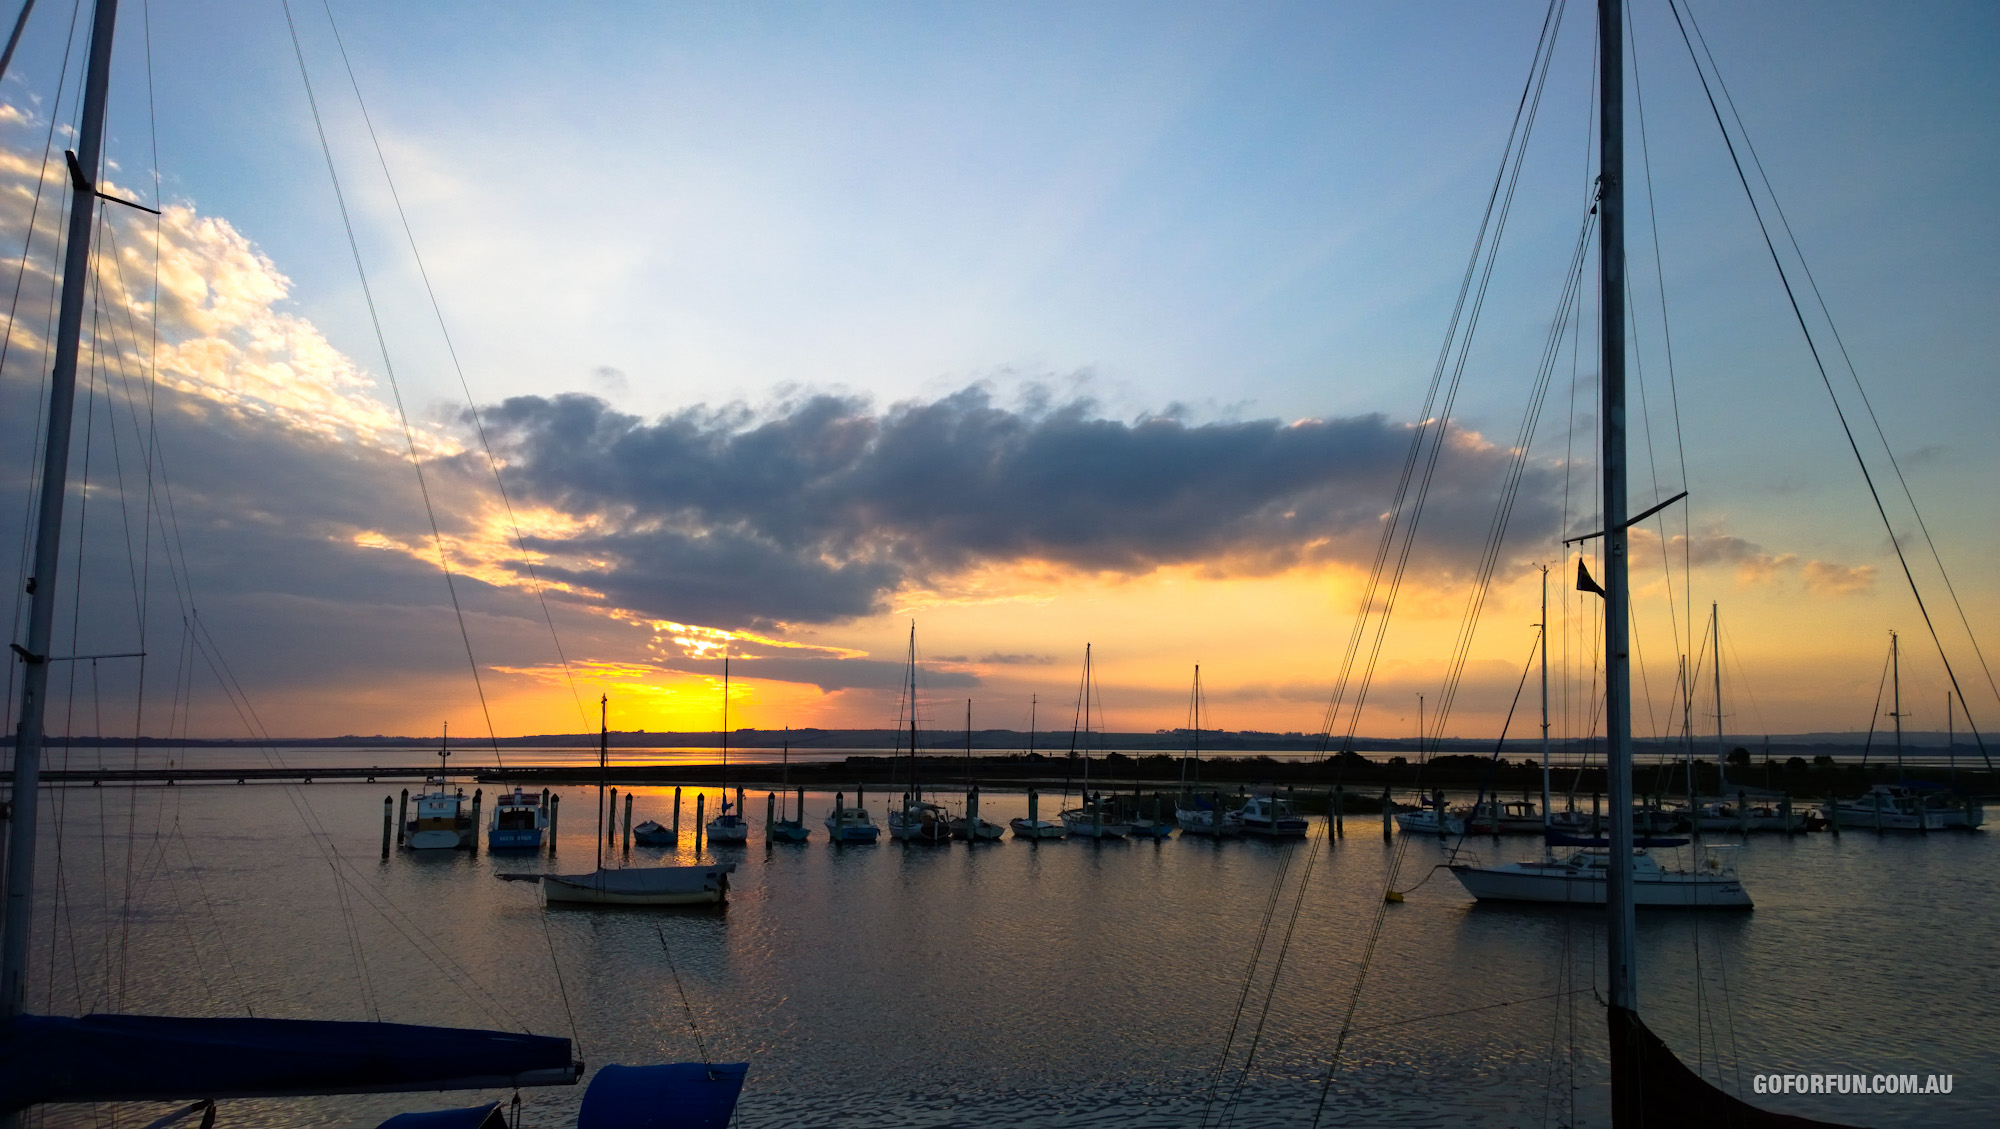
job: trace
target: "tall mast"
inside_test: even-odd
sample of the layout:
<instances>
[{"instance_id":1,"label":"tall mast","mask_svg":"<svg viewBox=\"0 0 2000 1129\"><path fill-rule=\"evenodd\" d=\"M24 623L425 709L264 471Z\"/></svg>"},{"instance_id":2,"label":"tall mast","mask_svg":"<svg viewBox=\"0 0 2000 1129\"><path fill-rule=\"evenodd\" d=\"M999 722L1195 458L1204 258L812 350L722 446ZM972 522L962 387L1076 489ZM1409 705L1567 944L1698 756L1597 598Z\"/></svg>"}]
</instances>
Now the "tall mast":
<instances>
[{"instance_id":1,"label":"tall mast","mask_svg":"<svg viewBox=\"0 0 2000 1129\"><path fill-rule=\"evenodd\" d=\"M721 745L723 776L723 787L722 810L726 815L729 809L728 788L728 737L729 729L728 716L729 694L729 655L725 649L724 664L724 680L721 717Z\"/></svg>"},{"instance_id":2,"label":"tall mast","mask_svg":"<svg viewBox=\"0 0 2000 1129\"><path fill-rule=\"evenodd\" d=\"M605 791L608 775L608 694L603 694L600 700L600 779L598 793L598 823L596 836L597 852L597 868L601 872L603 868L603 850L605 838Z\"/></svg>"},{"instance_id":3,"label":"tall mast","mask_svg":"<svg viewBox=\"0 0 2000 1129\"><path fill-rule=\"evenodd\" d=\"M1713 679L1717 726L1717 746L1719 793L1726 798L1727 794L1724 713L1721 692L1721 645L1719 631L1719 604L1712 603L1712 631L1714 650L1714 672Z\"/></svg>"},{"instance_id":4,"label":"tall mast","mask_svg":"<svg viewBox=\"0 0 2000 1129\"><path fill-rule=\"evenodd\" d=\"M1892 668L1893 706L1891 717L1894 718L1896 755L1899 783L1903 778L1903 755L1900 698L1899 643L1898 635L1892 631Z\"/></svg>"},{"instance_id":5,"label":"tall mast","mask_svg":"<svg viewBox=\"0 0 2000 1129\"><path fill-rule=\"evenodd\" d=\"M1541 615L1539 649L1541 701L1542 810L1545 833L1552 813L1550 773L1547 652L1546 639L1547 617L1547 586L1548 566L1542 565ZM1545 834L1545 854L1548 848Z\"/></svg>"},{"instance_id":6,"label":"tall mast","mask_svg":"<svg viewBox=\"0 0 2000 1129\"><path fill-rule=\"evenodd\" d=\"M90 238L95 220L95 187L82 178L95 175L100 165L102 133L116 14L116 0L96 0L82 114L75 161L54 363L50 383L46 445L39 498L33 568L26 585L31 598L27 643L13 645L24 666L22 707L17 732L7 861L5 922L0 924L0 1019L23 1012L34 897L40 761L43 746L49 655L52 635L81 327L91 255Z\"/></svg>"},{"instance_id":7,"label":"tall mast","mask_svg":"<svg viewBox=\"0 0 2000 1129\"><path fill-rule=\"evenodd\" d=\"M1622 0L1598 0L1600 174L1598 179L1602 445L1601 454L1605 585L1606 725L1610 839L1607 897L1608 984L1611 1007L1637 1012L1632 840L1633 836L1626 446L1625 329L1625 275L1622 92ZM1614 1094L1614 1120L1618 1120L1620 1097Z\"/></svg>"},{"instance_id":8,"label":"tall mast","mask_svg":"<svg viewBox=\"0 0 2000 1129\"><path fill-rule=\"evenodd\" d=\"M922 799L921 790L917 780L916 748L917 744L917 723L915 714L917 709L916 664L914 637L914 621L912 621L909 638L907 671L908 685L907 691L910 752L910 776L912 799L919 804Z\"/></svg>"}]
</instances>

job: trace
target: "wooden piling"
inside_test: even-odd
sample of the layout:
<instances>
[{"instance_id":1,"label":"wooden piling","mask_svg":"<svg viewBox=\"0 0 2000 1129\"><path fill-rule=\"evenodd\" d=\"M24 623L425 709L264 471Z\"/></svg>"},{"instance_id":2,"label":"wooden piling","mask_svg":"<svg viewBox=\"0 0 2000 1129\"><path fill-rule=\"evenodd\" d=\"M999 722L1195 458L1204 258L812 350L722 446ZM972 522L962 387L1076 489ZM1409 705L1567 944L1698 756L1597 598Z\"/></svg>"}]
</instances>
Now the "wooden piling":
<instances>
[{"instance_id":1,"label":"wooden piling","mask_svg":"<svg viewBox=\"0 0 2000 1129\"><path fill-rule=\"evenodd\" d=\"M483 788L476 788L472 803L471 824L471 841L468 848L477 856L481 827L481 811L483 799Z\"/></svg>"},{"instance_id":2,"label":"wooden piling","mask_svg":"<svg viewBox=\"0 0 2000 1129\"><path fill-rule=\"evenodd\" d=\"M774 830L776 823L775 793L767 793L766 834L767 849L774 843Z\"/></svg>"},{"instance_id":3,"label":"wooden piling","mask_svg":"<svg viewBox=\"0 0 2000 1129\"><path fill-rule=\"evenodd\" d=\"M557 855L557 848L560 795L552 792L549 797L548 806L548 824L547 828L548 854L551 859Z\"/></svg>"},{"instance_id":4,"label":"wooden piling","mask_svg":"<svg viewBox=\"0 0 2000 1129\"><path fill-rule=\"evenodd\" d=\"M844 846L844 793L836 792L833 812L832 835L833 845L838 848Z\"/></svg>"},{"instance_id":5,"label":"wooden piling","mask_svg":"<svg viewBox=\"0 0 2000 1129\"><path fill-rule=\"evenodd\" d=\"M694 845L695 852L698 856L701 851L705 827L705 793L698 793L696 799L694 833L695 838Z\"/></svg>"},{"instance_id":6,"label":"wooden piling","mask_svg":"<svg viewBox=\"0 0 2000 1129\"><path fill-rule=\"evenodd\" d=\"M396 823L396 843L400 845L404 844L408 821L407 814L409 795L409 790L405 787L401 792L401 798L398 816Z\"/></svg>"},{"instance_id":7,"label":"wooden piling","mask_svg":"<svg viewBox=\"0 0 2000 1129\"><path fill-rule=\"evenodd\" d=\"M1837 797L1828 795L1823 802L1823 810L1826 815L1829 831L1836 836L1840 833Z\"/></svg>"},{"instance_id":8,"label":"wooden piling","mask_svg":"<svg viewBox=\"0 0 2000 1129\"><path fill-rule=\"evenodd\" d=\"M381 857L385 860L390 856L394 819L394 796L385 796L384 803L383 826Z\"/></svg>"},{"instance_id":9,"label":"wooden piling","mask_svg":"<svg viewBox=\"0 0 2000 1129\"><path fill-rule=\"evenodd\" d=\"M610 809L611 818L606 824L604 830L607 846L615 848L617 841L617 819L619 791L614 786L610 791Z\"/></svg>"},{"instance_id":10,"label":"wooden piling","mask_svg":"<svg viewBox=\"0 0 2000 1129\"><path fill-rule=\"evenodd\" d=\"M672 820L673 841L677 847L679 840L680 817L682 798L682 788L677 785L674 791L674 798Z\"/></svg>"},{"instance_id":11,"label":"wooden piling","mask_svg":"<svg viewBox=\"0 0 2000 1129\"><path fill-rule=\"evenodd\" d=\"M1382 836L1385 842L1390 841L1392 834L1392 805L1390 788L1385 787L1381 800L1381 826Z\"/></svg>"},{"instance_id":12,"label":"wooden piling","mask_svg":"<svg viewBox=\"0 0 2000 1129\"><path fill-rule=\"evenodd\" d=\"M621 849L629 853L632 841L631 837L634 805L634 795L628 791L625 797L621 835Z\"/></svg>"},{"instance_id":13,"label":"wooden piling","mask_svg":"<svg viewBox=\"0 0 2000 1129\"><path fill-rule=\"evenodd\" d=\"M1333 791L1333 798L1331 806L1334 831L1336 837L1344 837L1344 814L1345 802L1343 785L1337 785Z\"/></svg>"}]
</instances>

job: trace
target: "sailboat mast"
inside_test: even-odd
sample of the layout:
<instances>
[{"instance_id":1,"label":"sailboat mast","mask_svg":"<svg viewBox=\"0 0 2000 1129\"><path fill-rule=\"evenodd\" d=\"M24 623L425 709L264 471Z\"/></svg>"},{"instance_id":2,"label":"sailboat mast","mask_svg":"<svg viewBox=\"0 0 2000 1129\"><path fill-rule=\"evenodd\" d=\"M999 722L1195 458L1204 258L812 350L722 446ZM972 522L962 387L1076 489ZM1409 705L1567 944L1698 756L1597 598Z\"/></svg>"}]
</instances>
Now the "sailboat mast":
<instances>
[{"instance_id":1,"label":"sailboat mast","mask_svg":"<svg viewBox=\"0 0 2000 1129\"><path fill-rule=\"evenodd\" d=\"M1542 568L1541 618L1539 647L1541 711L1542 810L1545 833L1548 826L1552 811L1552 803L1550 779L1550 760L1548 696L1547 645L1546 639L1547 623L1547 583L1548 569L1545 564Z\"/></svg>"},{"instance_id":2,"label":"sailboat mast","mask_svg":"<svg viewBox=\"0 0 2000 1129\"><path fill-rule=\"evenodd\" d=\"M916 748L917 744L917 728L916 711L917 707L916 664L914 637L914 621L910 630L907 670L908 686L908 708L911 792L914 802L920 803L922 799L921 790L917 780Z\"/></svg>"},{"instance_id":3,"label":"sailboat mast","mask_svg":"<svg viewBox=\"0 0 2000 1129\"><path fill-rule=\"evenodd\" d=\"M601 873L603 867L603 850L605 838L605 790L608 779L608 694L603 694L600 700L600 779L598 791L598 823L596 836L597 868Z\"/></svg>"},{"instance_id":4,"label":"sailboat mast","mask_svg":"<svg viewBox=\"0 0 2000 1129\"><path fill-rule=\"evenodd\" d=\"M1713 679L1717 726L1717 745L1719 794L1727 797L1725 734L1720 674L1721 664L1719 625L1719 605L1712 602L1712 630L1714 653L1714 670Z\"/></svg>"},{"instance_id":5,"label":"sailboat mast","mask_svg":"<svg viewBox=\"0 0 2000 1129\"><path fill-rule=\"evenodd\" d=\"M1895 745L1899 783L1903 778L1903 751L1900 698L1899 641L1897 634L1892 631L1892 671L1893 707L1891 716L1894 720L1895 732Z\"/></svg>"},{"instance_id":6,"label":"sailboat mast","mask_svg":"<svg viewBox=\"0 0 2000 1129\"><path fill-rule=\"evenodd\" d=\"M1601 460L1604 540L1607 769L1611 843L1607 888L1608 987L1611 1007L1637 1011L1636 978L1633 835L1627 504L1625 355L1626 350L1623 152L1623 0L1598 0L1599 94L1600 111L1598 200L1600 239L1599 252L1600 362L1602 439ZM1619 1099L1614 1095L1614 1120Z\"/></svg>"},{"instance_id":7,"label":"sailboat mast","mask_svg":"<svg viewBox=\"0 0 2000 1129\"><path fill-rule=\"evenodd\" d=\"M116 0L98 0L94 15L82 113L74 169L54 365L50 382L47 430L32 571L26 585L30 596L30 620L26 645L14 644L24 666L22 707L17 730L8 850L4 925L0 925L0 1018L23 1012L34 893L40 766L63 515L70 448L80 336L91 256L90 238L95 220L95 187L80 178L95 175L100 165L102 134L116 15Z\"/></svg>"}]
</instances>

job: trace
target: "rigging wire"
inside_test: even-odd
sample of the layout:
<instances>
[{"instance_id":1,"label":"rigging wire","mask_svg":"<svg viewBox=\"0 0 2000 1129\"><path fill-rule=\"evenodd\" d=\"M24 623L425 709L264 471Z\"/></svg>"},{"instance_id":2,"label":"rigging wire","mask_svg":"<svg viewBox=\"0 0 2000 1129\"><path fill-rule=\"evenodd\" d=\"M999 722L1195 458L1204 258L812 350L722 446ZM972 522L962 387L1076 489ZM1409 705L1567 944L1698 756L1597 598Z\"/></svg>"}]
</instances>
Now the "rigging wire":
<instances>
[{"instance_id":1,"label":"rigging wire","mask_svg":"<svg viewBox=\"0 0 2000 1129\"><path fill-rule=\"evenodd\" d=\"M367 275L310 78L289 0L281 0L300 74L365 303L406 441L407 449L447 585L480 706L497 764L504 765L493 722L446 548L411 425Z\"/></svg>"},{"instance_id":2,"label":"rigging wire","mask_svg":"<svg viewBox=\"0 0 2000 1129\"><path fill-rule=\"evenodd\" d=\"M1922 514L1863 385L1835 321L1765 169L1713 55L1690 8L1686 15L1722 93L1723 104L1728 107L1774 210L1837 349L1929 550L1993 693L2000 699L2000 688L1985 657Z\"/></svg>"},{"instance_id":3,"label":"rigging wire","mask_svg":"<svg viewBox=\"0 0 2000 1129\"><path fill-rule=\"evenodd\" d=\"M501 463L494 455L484 424L409 222L336 23L327 0L322 1L333 36L412 255L438 325L439 331L465 396L468 411L506 513L530 583L538 601L579 716L587 727L588 719L575 683L574 672L563 648L546 599L546 590L538 575L501 472Z\"/></svg>"},{"instance_id":4,"label":"rigging wire","mask_svg":"<svg viewBox=\"0 0 2000 1129\"><path fill-rule=\"evenodd\" d=\"M1853 430L1834 390L1821 350L1805 318L1799 299L1763 216L1728 128L1688 31L1678 0L1667 0L1696 69L1697 74L1773 264L1830 401L1911 592L1954 689L1964 703L1964 694L1895 530ZM1967 706L1967 722L1990 772L1994 764Z\"/></svg>"}]
</instances>

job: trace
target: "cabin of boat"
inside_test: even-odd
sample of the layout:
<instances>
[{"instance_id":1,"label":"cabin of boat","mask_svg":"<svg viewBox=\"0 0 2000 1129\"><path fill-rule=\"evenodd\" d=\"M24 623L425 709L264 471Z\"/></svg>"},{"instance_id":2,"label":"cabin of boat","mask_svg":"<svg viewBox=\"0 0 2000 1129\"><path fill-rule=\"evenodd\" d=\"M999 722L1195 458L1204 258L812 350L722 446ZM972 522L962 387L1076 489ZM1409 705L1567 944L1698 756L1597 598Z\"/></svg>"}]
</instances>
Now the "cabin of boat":
<instances>
[{"instance_id":1,"label":"cabin of boat","mask_svg":"<svg viewBox=\"0 0 2000 1129\"><path fill-rule=\"evenodd\" d=\"M910 800L900 809L891 809L888 818L890 837L898 841L934 844L951 842L952 834L949 815L942 806L928 801Z\"/></svg>"},{"instance_id":2,"label":"cabin of boat","mask_svg":"<svg viewBox=\"0 0 2000 1129\"><path fill-rule=\"evenodd\" d=\"M1505 801L1490 798L1455 812L1467 832L1476 835L1492 835L1513 833L1540 834L1544 829L1544 821L1535 804L1527 800Z\"/></svg>"},{"instance_id":3,"label":"cabin of boat","mask_svg":"<svg viewBox=\"0 0 2000 1129\"><path fill-rule=\"evenodd\" d=\"M435 784L435 790L412 798L416 809L405 827L405 846L412 850L443 850L469 848L475 844L475 833L469 804L462 788L450 789L442 777L426 779L426 784Z\"/></svg>"},{"instance_id":4,"label":"cabin of boat","mask_svg":"<svg viewBox=\"0 0 2000 1129\"><path fill-rule=\"evenodd\" d=\"M517 786L512 793L500 793L487 831L488 851L535 851L541 847L547 825L547 814L544 798L539 794L527 794Z\"/></svg>"}]
</instances>

